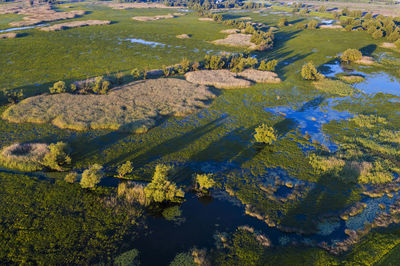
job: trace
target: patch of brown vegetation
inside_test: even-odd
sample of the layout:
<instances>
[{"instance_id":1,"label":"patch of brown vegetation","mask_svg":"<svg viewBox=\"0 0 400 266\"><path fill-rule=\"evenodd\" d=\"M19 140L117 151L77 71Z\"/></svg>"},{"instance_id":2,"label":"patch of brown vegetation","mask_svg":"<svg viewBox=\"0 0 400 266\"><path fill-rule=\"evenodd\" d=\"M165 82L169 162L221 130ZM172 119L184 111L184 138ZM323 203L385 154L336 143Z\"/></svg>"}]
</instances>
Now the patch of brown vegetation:
<instances>
[{"instance_id":1,"label":"patch of brown vegetation","mask_svg":"<svg viewBox=\"0 0 400 266\"><path fill-rule=\"evenodd\" d=\"M252 35L250 34L231 34L226 37L226 38L213 41L212 43L216 45L221 45L235 47L241 47L251 49L256 49L257 45L251 42Z\"/></svg>"},{"instance_id":2,"label":"patch of brown vegetation","mask_svg":"<svg viewBox=\"0 0 400 266\"><path fill-rule=\"evenodd\" d=\"M200 18L197 20L202 21L215 21L211 18Z\"/></svg>"},{"instance_id":3,"label":"patch of brown vegetation","mask_svg":"<svg viewBox=\"0 0 400 266\"><path fill-rule=\"evenodd\" d=\"M380 47L390 49L395 49L398 47L393 43L391 43L385 42L381 44Z\"/></svg>"},{"instance_id":4,"label":"patch of brown vegetation","mask_svg":"<svg viewBox=\"0 0 400 266\"><path fill-rule=\"evenodd\" d=\"M11 22L9 25L16 27L35 25L36 24L53 21L60 20L75 18L83 15L87 12L81 10L77 10L66 12L57 12L53 10L51 5L47 4L31 7L26 7L20 4L6 5L2 5L0 8L0 14L14 14L25 15L22 21Z\"/></svg>"},{"instance_id":5,"label":"patch of brown vegetation","mask_svg":"<svg viewBox=\"0 0 400 266\"><path fill-rule=\"evenodd\" d=\"M322 29L342 29L344 28L340 25L320 25L319 28Z\"/></svg>"},{"instance_id":6,"label":"patch of brown vegetation","mask_svg":"<svg viewBox=\"0 0 400 266\"><path fill-rule=\"evenodd\" d=\"M75 95L66 93L51 95L42 95L28 98L10 107L2 114L2 118L11 122L20 123L28 122L35 123L51 123L58 127L77 130L100 129L109 129L140 133L145 132L156 124L157 120L162 116L170 115L177 116L184 116L207 106L207 101L216 97L206 86L196 85L183 80L171 78L164 78L141 81L136 81L114 89L108 95Z\"/></svg>"},{"instance_id":7,"label":"patch of brown vegetation","mask_svg":"<svg viewBox=\"0 0 400 266\"><path fill-rule=\"evenodd\" d=\"M20 169L26 171L34 171L42 168L41 163L46 154L50 152L47 144L41 143L26 143L22 144L16 143L9 146L3 148L0 152L0 163L5 166L9 168L16 169Z\"/></svg>"},{"instance_id":8,"label":"patch of brown vegetation","mask_svg":"<svg viewBox=\"0 0 400 266\"><path fill-rule=\"evenodd\" d=\"M357 61L355 61L356 64L369 65L374 65L375 63L374 59L372 57L366 56L362 56L362 59L361 59Z\"/></svg>"},{"instance_id":9,"label":"patch of brown vegetation","mask_svg":"<svg viewBox=\"0 0 400 266\"><path fill-rule=\"evenodd\" d=\"M181 35L177 35L176 38L181 39L187 39L191 38L191 35L185 34L179 34Z\"/></svg>"},{"instance_id":10,"label":"patch of brown vegetation","mask_svg":"<svg viewBox=\"0 0 400 266\"><path fill-rule=\"evenodd\" d=\"M166 19L174 18L176 17L186 15L182 13L174 13L172 14L163 15L153 16L138 16L132 17L133 20L140 21L153 21L157 20Z\"/></svg>"},{"instance_id":11,"label":"patch of brown vegetation","mask_svg":"<svg viewBox=\"0 0 400 266\"><path fill-rule=\"evenodd\" d=\"M282 81L281 80L276 73L268 71L263 71L252 69L247 69L237 75L239 75L239 76L258 83L279 83Z\"/></svg>"},{"instance_id":12,"label":"patch of brown vegetation","mask_svg":"<svg viewBox=\"0 0 400 266\"><path fill-rule=\"evenodd\" d=\"M220 33L227 34L234 34L242 32L238 29L227 29L225 30L220 31Z\"/></svg>"},{"instance_id":13,"label":"patch of brown vegetation","mask_svg":"<svg viewBox=\"0 0 400 266\"><path fill-rule=\"evenodd\" d=\"M103 25L107 25L111 24L111 21L103 20L87 20L85 21L75 21L57 24L51 26L45 27L41 27L39 28L40 30L49 32L50 31L59 31L71 28L83 27L88 26Z\"/></svg>"},{"instance_id":14,"label":"patch of brown vegetation","mask_svg":"<svg viewBox=\"0 0 400 266\"><path fill-rule=\"evenodd\" d=\"M187 81L197 84L208 85L214 86L215 88L225 89L246 88L251 86L252 82L242 79L236 77L236 74L231 72L227 70L201 70L199 71L195 71L186 73L185 76Z\"/></svg>"},{"instance_id":15,"label":"patch of brown vegetation","mask_svg":"<svg viewBox=\"0 0 400 266\"><path fill-rule=\"evenodd\" d=\"M0 34L0 39L11 39L16 38L20 36L20 34L16 33L3 33L5 34Z\"/></svg>"},{"instance_id":16,"label":"patch of brown vegetation","mask_svg":"<svg viewBox=\"0 0 400 266\"><path fill-rule=\"evenodd\" d=\"M142 9L149 8L175 8L177 7L172 7L159 3L110 3L106 5L113 9L119 9L117 10L126 9L131 9L138 8Z\"/></svg>"}]
</instances>

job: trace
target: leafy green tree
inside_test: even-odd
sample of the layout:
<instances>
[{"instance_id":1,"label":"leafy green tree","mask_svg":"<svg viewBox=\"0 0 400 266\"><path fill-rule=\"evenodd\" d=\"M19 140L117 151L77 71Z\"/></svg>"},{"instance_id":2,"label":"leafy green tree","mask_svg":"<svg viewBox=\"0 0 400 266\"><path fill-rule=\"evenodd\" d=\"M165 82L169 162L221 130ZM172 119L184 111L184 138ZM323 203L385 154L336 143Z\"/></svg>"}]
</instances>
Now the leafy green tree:
<instances>
[{"instance_id":1,"label":"leafy green tree","mask_svg":"<svg viewBox=\"0 0 400 266\"><path fill-rule=\"evenodd\" d=\"M315 81L323 78L323 75L319 73L312 62L310 62L303 65L301 71L301 76L306 80L313 80Z\"/></svg>"},{"instance_id":2,"label":"leafy green tree","mask_svg":"<svg viewBox=\"0 0 400 266\"><path fill-rule=\"evenodd\" d=\"M183 74L189 71L190 67L190 62L187 58L183 58L180 63L178 71L181 74Z\"/></svg>"},{"instance_id":3,"label":"leafy green tree","mask_svg":"<svg viewBox=\"0 0 400 266\"><path fill-rule=\"evenodd\" d=\"M49 147L49 151L44 157L42 161L42 164L54 170L60 171L64 171L63 166L67 165L71 163L71 158L67 155L66 150L67 150L67 146L68 145L63 142L58 142L55 144L50 144Z\"/></svg>"},{"instance_id":4,"label":"leafy green tree","mask_svg":"<svg viewBox=\"0 0 400 266\"><path fill-rule=\"evenodd\" d=\"M312 20L308 22L307 27L309 29L316 29L318 25L318 21L316 20Z\"/></svg>"},{"instance_id":5,"label":"leafy green tree","mask_svg":"<svg viewBox=\"0 0 400 266\"><path fill-rule=\"evenodd\" d=\"M277 139L276 133L273 127L269 127L269 126L265 124L262 124L256 128L255 131L254 137L256 141L256 142L271 145L274 141L278 140Z\"/></svg>"},{"instance_id":6,"label":"leafy green tree","mask_svg":"<svg viewBox=\"0 0 400 266\"><path fill-rule=\"evenodd\" d=\"M64 81L59 81L55 83L54 83L52 87L49 88L49 90L51 94L62 93L66 92L66 85Z\"/></svg>"},{"instance_id":7,"label":"leafy green tree","mask_svg":"<svg viewBox=\"0 0 400 266\"><path fill-rule=\"evenodd\" d=\"M216 184L216 183L212 178L212 174L197 174L195 178L196 186L199 190L207 190L215 186Z\"/></svg>"},{"instance_id":8,"label":"leafy green tree","mask_svg":"<svg viewBox=\"0 0 400 266\"><path fill-rule=\"evenodd\" d=\"M265 61L262 61L260 65L259 70L268 71L275 71L275 69L278 63L278 60L274 59L275 60L271 60L265 63Z\"/></svg>"},{"instance_id":9,"label":"leafy green tree","mask_svg":"<svg viewBox=\"0 0 400 266\"><path fill-rule=\"evenodd\" d=\"M102 171L103 167L102 166L98 164L95 164L91 166L82 173L82 177L80 183L81 187L84 188L94 188L101 180L103 176L103 172Z\"/></svg>"},{"instance_id":10,"label":"leafy green tree","mask_svg":"<svg viewBox=\"0 0 400 266\"><path fill-rule=\"evenodd\" d=\"M3 92L4 95L7 99L9 103L14 104L18 103L23 97L23 91L21 90L13 90L5 89Z\"/></svg>"},{"instance_id":11,"label":"leafy green tree","mask_svg":"<svg viewBox=\"0 0 400 266\"><path fill-rule=\"evenodd\" d=\"M279 27L283 27L288 25L288 23L287 19L283 17L284 18L280 18L278 25Z\"/></svg>"},{"instance_id":12,"label":"leafy green tree","mask_svg":"<svg viewBox=\"0 0 400 266\"><path fill-rule=\"evenodd\" d=\"M162 165L161 164L156 166L155 172L151 182L146 186L145 191L146 196L150 202L162 203L160 202L180 202L184 196L183 190L179 189L176 184L168 180L168 174L172 169L170 166Z\"/></svg>"},{"instance_id":13,"label":"leafy green tree","mask_svg":"<svg viewBox=\"0 0 400 266\"><path fill-rule=\"evenodd\" d=\"M125 178L128 174L132 173L133 169L133 167L131 161L130 161L125 162L125 163L118 167L117 171L118 175L118 178Z\"/></svg>"},{"instance_id":14,"label":"leafy green tree","mask_svg":"<svg viewBox=\"0 0 400 266\"><path fill-rule=\"evenodd\" d=\"M141 75L140 71L136 68L135 68L131 71L131 75L132 75L134 79L139 79Z\"/></svg>"},{"instance_id":15,"label":"leafy green tree","mask_svg":"<svg viewBox=\"0 0 400 266\"><path fill-rule=\"evenodd\" d=\"M382 30L379 29L375 31L372 35L372 36L374 39L378 39L382 38L384 34Z\"/></svg>"},{"instance_id":16,"label":"leafy green tree","mask_svg":"<svg viewBox=\"0 0 400 266\"><path fill-rule=\"evenodd\" d=\"M78 174L75 172L71 172L69 173L65 176L64 180L69 183L75 183L78 179Z\"/></svg>"},{"instance_id":17,"label":"leafy green tree","mask_svg":"<svg viewBox=\"0 0 400 266\"><path fill-rule=\"evenodd\" d=\"M362 54L359 50L355 49L347 49L346 52L345 50L341 56L341 60L345 62L354 62L362 59Z\"/></svg>"}]
</instances>

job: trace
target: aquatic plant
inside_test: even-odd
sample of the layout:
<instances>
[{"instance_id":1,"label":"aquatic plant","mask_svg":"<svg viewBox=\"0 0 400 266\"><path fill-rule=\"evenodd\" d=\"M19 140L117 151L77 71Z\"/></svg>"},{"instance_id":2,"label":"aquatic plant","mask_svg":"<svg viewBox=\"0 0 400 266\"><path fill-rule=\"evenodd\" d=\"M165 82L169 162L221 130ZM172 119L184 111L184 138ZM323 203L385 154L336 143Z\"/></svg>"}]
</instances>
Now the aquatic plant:
<instances>
[{"instance_id":1,"label":"aquatic plant","mask_svg":"<svg viewBox=\"0 0 400 266\"><path fill-rule=\"evenodd\" d=\"M103 168L104 167L98 164L94 164L91 166L82 173L82 177L80 183L81 187L84 188L94 188L101 180L103 176L103 171L102 173Z\"/></svg>"}]
</instances>

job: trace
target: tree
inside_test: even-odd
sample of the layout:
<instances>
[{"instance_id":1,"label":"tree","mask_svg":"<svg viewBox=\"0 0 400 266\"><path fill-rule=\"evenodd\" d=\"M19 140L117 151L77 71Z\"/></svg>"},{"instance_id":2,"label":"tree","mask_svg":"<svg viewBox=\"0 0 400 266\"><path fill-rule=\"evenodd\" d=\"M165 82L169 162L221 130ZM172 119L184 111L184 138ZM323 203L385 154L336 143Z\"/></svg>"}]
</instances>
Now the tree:
<instances>
[{"instance_id":1,"label":"tree","mask_svg":"<svg viewBox=\"0 0 400 266\"><path fill-rule=\"evenodd\" d=\"M125 178L127 174L128 174L132 173L133 169L131 161L130 161L125 162L125 163L118 167L117 171L118 175L118 178Z\"/></svg>"},{"instance_id":2,"label":"tree","mask_svg":"<svg viewBox=\"0 0 400 266\"><path fill-rule=\"evenodd\" d=\"M180 68L179 66L178 72L181 74L183 74L189 71L190 67L190 62L187 58L183 58L180 63Z\"/></svg>"},{"instance_id":3,"label":"tree","mask_svg":"<svg viewBox=\"0 0 400 266\"><path fill-rule=\"evenodd\" d=\"M278 60L274 59L275 60L271 60L267 62L265 60L261 61L260 65L258 69L262 71L275 71L275 69L278 63Z\"/></svg>"},{"instance_id":4,"label":"tree","mask_svg":"<svg viewBox=\"0 0 400 266\"><path fill-rule=\"evenodd\" d=\"M284 18L280 18L278 25L279 27L283 27L288 25L288 23L287 19L283 17Z\"/></svg>"},{"instance_id":5,"label":"tree","mask_svg":"<svg viewBox=\"0 0 400 266\"><path fill-rule=\"evenodd\" d=\"M277 140L276 134L274 128L269 126L265 124L262 124L256 128L255 131L254 137L256 141L256 142L270 145L275 141Z\"/></svg>"},{"instance_id":6,"label":"tree","mask_svg":"<svg viewBox=\"0 0 400 266\"><path fill-rule=\"evenodd\" d=\"M318 21L314 20L312 20L308 22L307 27L309 29L316 29L318 25Z\"/></svg>"},{"instance_id":7,"label":"tree","mask_svg":"<svg viewBox=\"0 0 400 266\"><path fill-rule=\"evenodd\" d=\"M134 79L139 79L141 75L139 70L136 68L135 68L131 71L131 75L132 75Z\"/></svg>"},{"instance_id":8,"label":"tree","mask_svg":"<svg viewBox=\"0 0 400 266\"><path fill-rule=\"evenodd\" d=\"M80 183L81 187L84 188L94 188L101 180L103 176L103 172L102 171L103 167L102 166L98 164L95 164L91 166L82 173L82 177Z\"/></svg>"},{"instance_id":9,"label":"tree","mask_svg":"<svg viewBox=\"0 0 400 266\"><path fill-rule=\"evenodd\" d=\"M54 83L52 87L49 88L49 90L51 94L62 93L66 92L66 85L64 81L59 81L55 83Z\"/></svg>"},{"instance_id":10,"label":"tree","mask_svg":"<svg viewBox=\"0 0 400 266\"><path fill-rule=\"evenodd\" d=\"M212 175L210 174L197 174L195 178L196 186L199 190L207 190L215 186L216 184L216 182L212 179Z\"/></svg>"},{"instance_id":11,"label":"tree","mask_svg":"<svg viewBox=\"0 0 400 266\"><path fill-rule=\"evenodd\" d=\"M159 203L166 202L180 202L184 196L183 190L179 189L176 184L168 180L168 175L172 168L168 166L160 164L156 166L154 175L151 182L146 186L145 190L146 198L151 202L155 202Z\"/></svg>"},{"instance_id":12,"label":"tree","mask_svg":"<svg viewBox=\"0 0 400 266\"><path fill-rule=\"evenodd\" d=\"M347 49L346 52L345 50L341 56L341 60L345 62L354 62L362 59L362 54L359 50L355 49Z\"/></svg>"},{"instance_id":13,"label":"tree","mask_svg":"<svg viewBox=\"0 0 400 266\"><path fill-rule=\"evenodd\" d=\"M315 67L312 62L310 62L303 65L301 71L301 76L306 80L313 80L315 81L320 79L323 78L323 75L319 73Z\"/></svg>"},{"instance_id":14,"label":"tree","mask_svg":"<svg viewBox=\"0 0 400 266\"><path fill-rule=\"evenodd\" d=\"M373 38L375 39L379 39L383 37L383 31L379 29L375 31L372 35Z\"/></svg>"},{"instance_id":15,"label":"tree","mask_svg":"<svg viewBox=\"0 0 400 266\"><path fill-rule=\"evenodd\" d=\"M13 90L5 89L3 92L4 96L7 97L8 102L12 104L15 104L19 102L23 97L23 91L21 90Z\"/></svg>"},{"instance_id":16,"label":"tree","mask_svg":"<svg viewBox=\"0 0 400 266\"><path fill-rule=\"evenodd\" d=\"M64 171L63 166L71 163L71 158L67 155L66 150L67 150L67 146L68 145L63 142L58 142L55 144L50 144L49 147L49 152L45 155L43 159L42 164L54 170L60 171Z\"/></svg>"}]
</instances>

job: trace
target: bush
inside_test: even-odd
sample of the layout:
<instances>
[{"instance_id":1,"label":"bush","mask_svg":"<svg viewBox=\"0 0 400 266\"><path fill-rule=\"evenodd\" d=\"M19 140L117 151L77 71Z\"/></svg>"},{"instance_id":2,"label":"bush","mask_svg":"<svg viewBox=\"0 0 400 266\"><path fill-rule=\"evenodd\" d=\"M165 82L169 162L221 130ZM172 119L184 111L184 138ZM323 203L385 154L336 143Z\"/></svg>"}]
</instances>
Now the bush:
<instances>
[{"instance_id":1,"label":"bush","mask_svg":"<svg viewBox=\"0 0 400 266\"><path fill-rule=\"evenodd\" d=\"M379 29L375 31L372 35L373 38L375 39L379 39L383 37L383 31Z\"/></svg>"},{"instance_id":2,"label":"bush","mask_svg":"<svg viewBox=\"0 0 400 266\"><path fill-rule=\"evenodd\" d=\"M197 266L197 265L194 261L193 257L190 253L186 252L188 253L180 253L176 255L174 259L170 264L170 266Z\"/></svg>"},{"instance_id":3,"label":"bush","mask_svg":"<svg viewBox=\"0 0 400 266\"><path fill-rule=\"evenodd\" d=\"M131 75L132 75L134 79L139 79L141 75L140 71L136 68L135 68L131 71Z\"/></svg>"},{"instance_id":4,"label":"bush","mask_svg":"<svg viewBox=\"0 0 400 266\"><path fill-rule=\"evenodd\" d=\"M133 169L132 164L130 161L125 162L125 163L118 167L117 171L118 175L117 177L120 178L125 178L127 174L128 174L132 173Z\"/></svg>"},{"instance_id":5,"label":"bush","mask_svg":"<svg viewBox=\"0 0 400 266\"><path fill-rule=\"evenodd\" d=\"M114 259L114 261L113 265L118 266L136 266L140 265L139 258L138 260L139 255L139 251L137 249L133 249L120 254L119 256Z\"/></svg>"},{"instance_id":6,"label":"bush","mask_svg":"<svg viewBox=\"0 0 400 266\"><path fill-rule=\"evenodd\" d=\"M269 126L265 124L262 124L256 128L255 131L254 137L256 141L256 142L261 143L267 144L269 145L273 143L273 142L277 140L277 137L274 128Z\"/></svg>"},{"instance_id":7,"label":"bush","mask_svg":"<svg viewBox=\"0 0 400 266\"><path fill-rule=\"evenodd\" d=\"M66 85L64 81L59 81L55 83L54 82L53 87L50 87L49 90L51 94L62 93L66 92Z\"/></svg>"},{"instance_id":8,"label":"bush","mask_svg":"<svg viewBox=\"0 0 400 266\"><path fill-rule=\"evenodd\" d=\"M45 166L58 171L63 171L63 166L71 163L71 159L67 154L66 152L67 146L65 143L61 142L57 142L56 144L50 144L49 147L49 151L44 157L42 163Z\"/></svg>"},{"instance_id":9,"label":"bush","mask_svg":"<svg viewBox=\"0 0 400 266\"><path fill-rule=\"evenodd\" d=\"M21 90L7 90L7 89L3 91L4 96L6 97L9 103L14 104L18 103L23 97L23 91Z\"/></svg>"},{"instance_id":10,"label":"bush","mask_svg":"<svg viewBox=\"0 0 400 266\"><path fill-rule=\"evenodd\" d=\"M216 183L211 177L213 176L210 174L197 174L195 178L196 186L197 189L200 190L207 190L215 186L216 184Z\"/></svg>"},{"instance_id":11,"label":"bush","mask_svg":"<svg viewBox=\"0 0 400 266\"><path fill-rule=\"evenodd\" d=\"M123 197L125 201L129 203L130 204L137 203L143 206L147 206L150 202L147 200L146 195L144 190L145 186L141 184L131 183L127 182L123 182L118 185L117 192L118 197Z\"/></svg>"},{"instance_id":12,"label":"bush","mask_svg":"<svg viewBox=\"0 0 400 266\"><path fill-rule=\"evenodd\" d=\"M341 56L341 60L345 62L354 62L362 59L362 54L359 50L355 49L347 49L346 52L345 50Z\"/></svg>"},{"instance_id":13,"label":"bush","mask_svg":"<svg viewBox=\"0 0 400 266\"><path fill-rule=\"evenodd\" d=\"M286 18L280 18L278 25L280 27L287 26L288 24L288 22Z\"/></svg>"},{"instance_id":14,"label":"bush","mask_svg":"<svg viewBox=\"0 0 400 266\"><path fill-rule=\"evenodd\" d=\"M301 71L301 76L306 80L315 80L313 81L319 80L323 78L323 75L319 73L315 67L312 62L310 62L303 65Z\"/></svg>"},{"instance_id":15,"label":"bush","mask_svg":"<svg viewBox=\"0 0 400 266\"><path fill-rule=\"evenodd\" d=\"M65 176L64 180L69 183L75 183L78 179L78 174L75 172L71 172L69 173Z\"/></svg>"},{"instance_id":16,"label":"bush","mask_svg":"<svg viewBox=\"0 0 400 266\"><path fill-rule=\"evenodd\" d=\"M179 66L178 72L181 74L183 74L189 71L190 67L190 62L187 58L183 58L180 63L180 68Z\"/></svg>"},{"instance_id":17,"label":"bush","mask_svg":"<svg viewBox=\"0 0 400 266\"><path fill-rule=\"evenodd\" d=\"M148 184L144 190L147 198L150 202L155 202L159 203L164 202L180 202L184 196L183 190L179 189L176 184L168 180L167 177L172 168L168 166L164 165L157 165L151 183Z\"/></svg>"},{"instance_id":18,"label":"bush","mask_svg":"<svg viewBox=\"0 0 400 266\"><path fill-rule=\"evenodd\" d=\"M102 171L103 167L102 166L98 164L95 164L91 166L82 173L82 177L80 183L81 187L84 188L94 188L101 180L103 176L103 172Z\"/></svg>"},{"instance_id":19,"label":"bush","mask_svg":"<svg viewBox=\"0 0 400 266\"><path fill-rule=\"evenodd\" d=\"M318 21L314 20L312 20L308 22L307 27L309 29L316 29L318 25Z\"/></svg>"}]
</instances>

